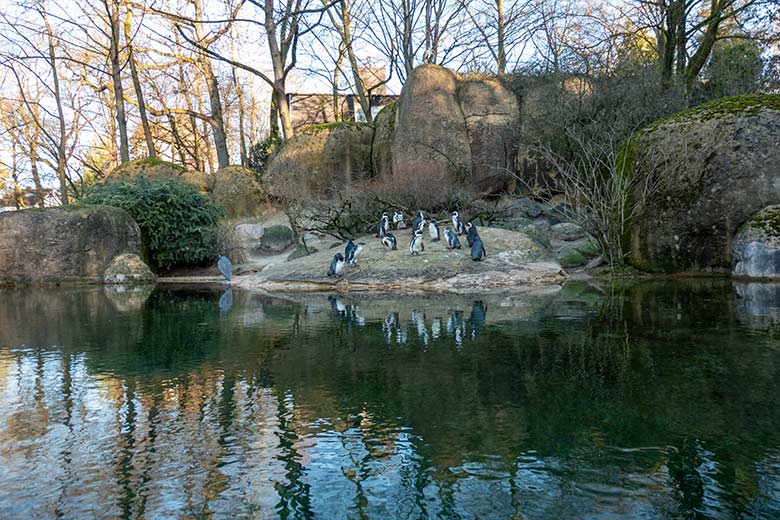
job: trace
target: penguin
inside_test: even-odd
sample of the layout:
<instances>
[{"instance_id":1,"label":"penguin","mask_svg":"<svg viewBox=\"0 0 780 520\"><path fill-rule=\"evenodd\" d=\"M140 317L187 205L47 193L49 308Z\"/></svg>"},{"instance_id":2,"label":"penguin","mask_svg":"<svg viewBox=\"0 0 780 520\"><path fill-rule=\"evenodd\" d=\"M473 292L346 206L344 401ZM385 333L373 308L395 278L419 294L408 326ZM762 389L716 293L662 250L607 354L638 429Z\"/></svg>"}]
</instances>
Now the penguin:
<instances>
[{"instance_id":1,"label":"penguin","mask_svg":"<svg viewBox=\"0 0 780 520\"><path fill-rule=\"evenodd\" d=\"M448 249L452 250L453 249L461 249L461 244L457 236L449 226L446 226L444 234L448 244Z\"/></svg>"},{"instance_id":2,"label":"penguin","mask_svg":"<svg viewBox=\"0 0 780 520\"><path fill-rule=\"evenodd\" d=\"M395 211L393 215L393 224L396 230L397 229L405 229L406 225L404 221L404 216L403 212L399 211Z\"/></svg>"},{"instance_id":3,"label":"penguin","mask_svg":"<svg viewBox=\"0 0 780 520\"><path fill-rule=\"evenodd\" d=\"M470 222L466 224L466 228L467 242L469 247L472 247L475 240L477 239L481 239L477 231L477 228Z\"/></svg>"},{"instance_id":4,"label":"penguin","mask_svg":"<svg viewBox=\"0 0 780 520\"><path fill-rule=\"evenodd\" d=\"M378 225L378 230L376 236L378 238L383 238L388 234L389 230L389 217L387 212L384 212Z\"/></svg>"},{"instance_id":5,"label":"penguin","mask_svg":"<svg viewBox=\"0 0 780 520\"><path fill-rule=\"evenodd\" d=\"M418 228L425 220L424 214L422 210L418 211L412 222L412 228L413 232L416 232Z\"/></svg>"},{"instance_id":6,"label":"penguin","mask_svg":"<svg viewBox=\"0 0 780 520\"><path fill-rule=\"evenodd\" d=\"M481 261L485 258L486 254L481 238L477 237L473 242L471 248L471 256L473 261Z\"/></svg>"},{"instance_id":7,"label":"penguin","mask_svg":"<svg viewBox=\"0 0 780 520\"><path fill-rule=\"evenodd\" d=\"M391 233L387 233L382 240L382 244L388 251L397 250L397 242L395 236Z\"/></svg>"},{"instance_id":8,"label":"penguin","mask_svg":"<svg viewBox=\"0 0 780 520\"><path fill-rule=\"evenodd\" d=\"M334 255L334 256L327 273L328 276L338 276L340 277L345 265L344 256L339 252Z\"/></svg>"},{"instance_id":9,"label":"penguin","mask_svg":"<svg viewBox=\"0 0 780 520\"><path fill-rule=\"evenodd\" d=\"M452 215L452 221L454 230L456 234L460 235L465 234L466 231L465 226L458 212L453 210Z\"/></svg>"},{"instance_id":10,"label":"penguin","mask_svg":"<svg viewBox=\"0 0 780 520\"><path fill-rule=\"evenodd\" d=\"M423 234L421 230L418 230L412 237L410 241L409 247L410 255L419 255L424 249L423 238Z\"/></svg>"},{"instance_id":11,"label":"penguin","mask_svg":"<svg viewBox=\"0 0 780 520\"><path fill-rule=\"evenodd\" d=\"M353 267L357 267L357 258L364 248L366 243L359 243L355 244L352 240L348 240L345 250L345 259L346 263Z\"/></svg>"},{"instance_id":12,"label":"penguin","mask_svg":"<svg viewBox=\"0 0 780 520\"><path fill-rule=\"evenodd\" d=\"M431 219L428 228L430 237L432 242L440 241L440 230L436 219Z\"/></svg>"},{"instance_id":13,"label":"penguin","mask_svg":"<svg viewBox=\"0 0 780 520\"><path fill-rule=\"evenodd\" d=\"M417 220L415 224L414 222L412 228L413 234L415 234L419 231L420 233L424 233L425 223L426 225L426 221L423 217L423 219Z\"/></svg>"}]
</instances>

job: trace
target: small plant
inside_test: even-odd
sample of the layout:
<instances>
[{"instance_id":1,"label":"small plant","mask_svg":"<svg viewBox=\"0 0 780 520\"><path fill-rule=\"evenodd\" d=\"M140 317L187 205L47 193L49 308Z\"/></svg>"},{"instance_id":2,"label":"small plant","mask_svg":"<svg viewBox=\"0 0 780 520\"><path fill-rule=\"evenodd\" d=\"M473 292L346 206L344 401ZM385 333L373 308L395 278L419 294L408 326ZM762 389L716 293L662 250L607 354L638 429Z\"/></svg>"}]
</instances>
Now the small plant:
<instances>
[{"instance_id":1,"label":"small plant","mask_svg":"<svg viewBox=\"0 0 780 520\"><path fill-rule=\"evenodd\" d=\"M138 178L99 184L93 187L88 194L81 199L81 204L114 206L126 210L135 220L141 229L143 242L150 264L157 268L168 268L179 265L196 265L213 259L218 255L219 241L219 223L224 211L214 204L209 197L198 192L195 187L175 179L149 180L143 177Z\"/></svg>"},{"instance_id":2,"label":"small plant","mask_svg":"<svg viewBox=\"0 0 780 520\"><path fill-rule=\"evenodd\" d=\"M253 144L249 149L248 166L257 172L259 176L264 174L271 159L274 155L280 151L284 143L282 139L277 136L271 135Z\"/></svg>"}]
</instances>

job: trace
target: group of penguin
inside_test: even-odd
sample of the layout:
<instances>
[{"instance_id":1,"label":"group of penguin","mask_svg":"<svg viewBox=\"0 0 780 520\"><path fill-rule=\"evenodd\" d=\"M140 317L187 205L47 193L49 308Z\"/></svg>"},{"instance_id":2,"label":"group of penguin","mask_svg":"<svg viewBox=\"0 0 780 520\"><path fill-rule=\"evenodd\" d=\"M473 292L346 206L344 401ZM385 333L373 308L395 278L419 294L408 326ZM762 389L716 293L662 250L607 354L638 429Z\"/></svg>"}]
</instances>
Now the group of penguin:
<instances>
[{"instance_id":1,"label":"group of penguin","mask_svg":"<svg viewBox=\"0 0 780 520\"><path fill-rule=\"evenodd\" d=\"M446 226L444 234L448 250L461 249L462 245L458 237L465 234L468 245L471 249L471 257L473 261L482 261L486 255L485 249L476 227L471 223L464 223L458 211L453 211L451 215L452 227ZM442 240L439 225L436 219L427 220L423 211L418 211L412 222L412 234L408 248L411 256L419 255L425 250L423 237L426 223L432 243ZM395 230L406 229L406 225L403 212L395 211L391 220L387 212L383 213L377 227L376 238L380 238L383 246L389 251L397 250L397 240L394 234L390 232L392 226ZM346 265L357 267L357 259L366 243L358 243L348 240L344 254L336 253L331 262L328 272L328 276L340 276Z\"/></svg>"}]
</instances>

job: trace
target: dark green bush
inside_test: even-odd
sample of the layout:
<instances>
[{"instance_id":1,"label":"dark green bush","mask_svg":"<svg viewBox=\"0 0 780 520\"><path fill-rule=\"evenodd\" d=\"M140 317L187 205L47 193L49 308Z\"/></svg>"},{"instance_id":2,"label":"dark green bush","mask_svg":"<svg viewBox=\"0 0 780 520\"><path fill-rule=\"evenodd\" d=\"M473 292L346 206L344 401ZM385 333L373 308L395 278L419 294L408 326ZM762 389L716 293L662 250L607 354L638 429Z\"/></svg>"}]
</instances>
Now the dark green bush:
<instances>
[{"instance_id":1,"label":"dark green bush","mask_svg":"<svg viewBox=\"0 0 780 520\"><path fill-rule=\"evenodd\" d=\"M197 188L176 179L159 179L151 180L140 177L116 182L109 182L96 185L80 201L84 204L116 206L127 210L139 225L149 262L155 268L168 268L179 265L196 265L215 258L218 253L219 220L223 215L223 210L214 204L209 197L198 192Z\"/></svg>"},{"instance_id":2,"label":"dark green bush","mask_svg":"<svg viewBox=\"0 0 780 520\"><path fill-rule=\"evenodd\" d=\"M280 137L271 135L257 142L250 147L248 161L248 166L257 172L260 177L264 174L272 157L282 149L284 142Z\"/></svg>"}]
</instances>

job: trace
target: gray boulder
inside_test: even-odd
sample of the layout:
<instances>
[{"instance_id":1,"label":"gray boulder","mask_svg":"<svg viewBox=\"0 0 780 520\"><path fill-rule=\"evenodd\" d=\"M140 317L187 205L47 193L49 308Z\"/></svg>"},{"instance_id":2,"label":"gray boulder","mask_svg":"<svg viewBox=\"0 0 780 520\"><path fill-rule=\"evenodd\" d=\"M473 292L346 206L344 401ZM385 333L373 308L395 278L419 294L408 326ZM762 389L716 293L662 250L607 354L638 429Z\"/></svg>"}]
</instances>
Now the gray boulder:
<instances>
[{"instance_id":1,"label":"gray boulder","mask_svg":"<svg viewBox=\"0 0 780 520\"><path fill-rule=\"evenodd\" d=\"M258 246L258 251L269 254L277 254L283 252L292 247L294 243L294 239L292 231L289 227L282 225L274 225L267 228L260 239Z\"/></svg>"},{"instance_id":2,"label":"gray boulder","mask_svg":"<svg viewBox=\"0 0 780 520\"><path fill-rule=\"evenodd\" d=\"M750 95L722 99L684 111L652 125L636 137L627 151L635 155L635 172L642 180L655 184L657 188L648 199L642 218L636 221L631 231L631 263L641 270L669 272L700 271L729 273L732 266L732 241L740 226L760 210L780 201L780 95Z\"/></svg>"},{"instance_id":3,"label":"gray boulder","mask_svg":"<svg viewBox=\"0 0 780 520\"><path fill-rule=\"evenodd\" d=\"M554 239L565 241L575 241L583 238L586 236L586 232L582 227L577 224L569 222L562 222L552 226L550 230Z\"/></svg>"},{"instance_id":4,"label":"gray boulder","mask_svg":"<svg viewBox=\"0 0 780 520\"><path fill-rule=\"evenodd\" d=\"M96 206L92 207L68 207L17 211L0 213L0 284L101 283L106 270L117 257L126 253L141 256L141 234L137 225L126 211L115 207Z\"/></svg>"}]
</instances>

